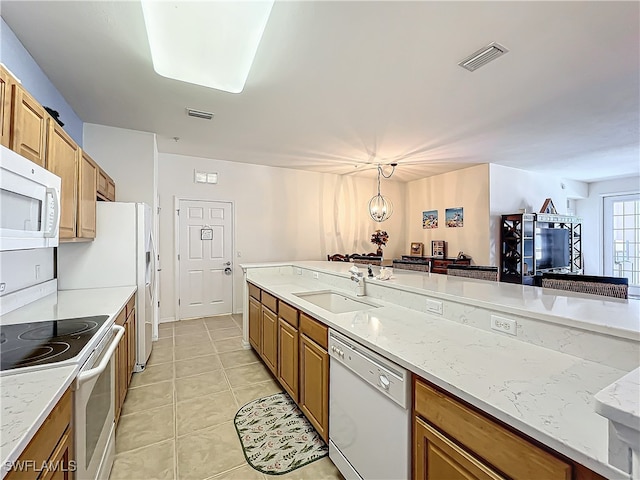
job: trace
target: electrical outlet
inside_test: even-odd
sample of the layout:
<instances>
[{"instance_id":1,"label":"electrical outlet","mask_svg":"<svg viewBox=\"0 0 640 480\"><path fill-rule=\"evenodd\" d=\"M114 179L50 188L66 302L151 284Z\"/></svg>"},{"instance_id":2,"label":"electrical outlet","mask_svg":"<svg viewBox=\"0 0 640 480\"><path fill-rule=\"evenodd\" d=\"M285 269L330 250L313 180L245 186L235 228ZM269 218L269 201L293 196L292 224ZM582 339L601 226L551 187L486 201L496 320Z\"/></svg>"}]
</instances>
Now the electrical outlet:
<instances>
[{"instance_id":1,"label":"electrical outlet","mask_svg":"<svg viewBox=\"0 0 640 480\"><path fill-rule=\"evenodd\" d=\"M505 333L515 336L517 335L516 329L517 325L515 320L510 319L494 315L491 315L491 329Z\"/></svg>"},{"instance_id":2,"label":"electrical outlet","mask_svg":"<svg viewBox=\"0 0 640 480\"><path fill-rule=\"evenodd\" d=\"M318 279L319 277L319 276L318 272L313 272L313 277L314 279Z\"/></svg>"},{"instance_id":3,"label":"electrical outlet","mask_svg":"<svg viewBox=\"0 0 640 480\"><path fill-rule=\"evenodd\" d=\"M435 313L439 315L443 315L443 303L439 301L430 300L426 300L426 305L427 311L431 313Z\"/></svg>"},{"instance_id":4,"label":"electrical outlet","mask_svg":"<svg viewBox=\"0 0 640 480\"><path fill-rule=\"evenodd\" d=\"M302 269L300 268L296 268L296 274L298 275L302 275Z\"/></svg>"}]
</instances>

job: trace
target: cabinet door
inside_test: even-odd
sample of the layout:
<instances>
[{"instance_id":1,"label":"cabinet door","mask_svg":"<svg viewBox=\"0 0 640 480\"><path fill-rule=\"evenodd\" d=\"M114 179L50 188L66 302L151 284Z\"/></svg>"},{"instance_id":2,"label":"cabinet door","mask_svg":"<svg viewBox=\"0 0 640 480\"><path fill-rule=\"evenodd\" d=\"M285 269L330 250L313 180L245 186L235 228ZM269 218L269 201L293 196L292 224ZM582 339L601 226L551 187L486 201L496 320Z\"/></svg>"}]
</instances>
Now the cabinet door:
<instances>
[{"instance_id":1,"label":"cabinet door","mask_svg":"<svg viewBox=\"0 0 640 480\"><path fill-rule=\"evenodd\" d=\"M421 419L416 417L414 423L415 442L414 449L414 470L416 480L499 480L505 478L485 464L464 450Z\"/></svg>"},{"instance_id":2,"label":"cabinet door","mask_svg":"<svg viewBox=\"0 0 640 480\"><path fill-rule=\"evenodd\" d=\"M11 149L41 166L45 167L46 143L47 128L46 124L47 114L43 107L18 84L14 84L13 89L12 116L12 128Z\"/></svg>"},{"instance_id":3,"label":"cabinet door","mask_svg":"<svg viewBox=\"0 0 640 480\"><path fill-rule=\"evenodd\" d=\"M300 334L300 361L299 365L300 371L300 383L299 388L300 408L324 440L328 442L328 399L329 377L329 357L326 351L305 335Z\"/></svg>"},{"instance_id":4,"label":"cabinet door","mask_svg":"<svg viewBox=\"0 0 640 480\"><path fill-rule=\"evenodd\" d=\"M136 358L136 348L137 344L136 339L136 317L135 310L132 310L129 316L127 321L128 329L128 341L127 378L127 386L129 383L135 366Z\"/></svg>"},{"instance_id":5,"label":"cabinet door","mask_svg":"<svg viewBox=\"0 0 640 480\"><path fill-rule=\"evenodd\" d=\"M47 140L47 157L46 168L61 178L61 207L59 233L60 238L76 238L77 200L77 176L80 153L79 147L53 119L49 119L49 126Z\"/></svg>"},{"instance_id":6,"label":"cabinet door","mask_svg":"<svg viewBox=\"0 0 640 480\"><path fill-rule=\"evenodd\" d=\"M39 480L72 480L74 477L73 473L70 468L69 461L74 460L72 451L73 439L72 430L70 426L65 432L49 460L49 465L53 468L50 470L45 470L39 478Z\"/></svg>"},{"instance_id":7,"label":"cabinet door","mask_svg":"<svg viewBox=\"0 0 640 480\"><path fill-rule=\"evenodd\" d=\"M116 200L115 183L111 178L107 178L107 195L106 193L107 200L111 201L115 201Z\"/></svg>"},{"instance_id":8,"label":"cabinet door","mask_svg":"<svg viewBox=\"0 0 640 480\"><path fill-rule=\"evenodd\" d=\"M11 105L12 101L12 89L13 81L11 75L0 65L0 144L8 148L11 148L10 139L11 113L12 109Z\"/></svg>"},{"instance_id":9,"label":"cabinet door","mask_svg":"<svg viewBox=\"0 0 640 480\"><path fill-rule=\"evenodd\" d=\"M278 379L287 391L294 401L298 402L299 350L299 337L298 330L283 319L279 317L278 322Z\"/></svg>"},{"instance_id":10,"label":"cabinet door","mask_svg":"<svg viewBox=\"0 0 640 480\"><path fill-rule=\"evenodd\" d=\"M262 307L261 324L261 349L262 357L269 368L276 376L277 372L278 347L277 343L278 327L277 315L263 305Z\"/></svg>"},{"instance_id":11,"label":"cabinet door","mask_svg":"<svg viewBox=\"0 0 640 480\"><path fill-rule=\"evenodd\" d=\"M77 236L81 238L95 238L96 234L96 201L98 168L95 162L83 151L80 161L79 173L78 177L79 181L78 186L78 215Z\"/></svg>"},{"instance_id":12,"label":"cabinet door","mask_svg":"<svg viewBox=\"0 0 640 480\"><path fill-rule=\"evenodd\" d=\"M97 194L106 199L107 195L108 183L108 177L105 172L100 168L98 172L97 190Z\"/></svg>"},{"instance_id":13,"label":"cabinet door","mask_svg":"<svg viewBox=\"0 0 640 480\"><path fill-rule=\"evenodd\" d=\"M260 354L261 352L260 340L261 336L260 330L261 320L260 321L261 313L261 304L252 297L249 297L249 339L250 343L256 351Z\"/></svg>"}]
</instances>

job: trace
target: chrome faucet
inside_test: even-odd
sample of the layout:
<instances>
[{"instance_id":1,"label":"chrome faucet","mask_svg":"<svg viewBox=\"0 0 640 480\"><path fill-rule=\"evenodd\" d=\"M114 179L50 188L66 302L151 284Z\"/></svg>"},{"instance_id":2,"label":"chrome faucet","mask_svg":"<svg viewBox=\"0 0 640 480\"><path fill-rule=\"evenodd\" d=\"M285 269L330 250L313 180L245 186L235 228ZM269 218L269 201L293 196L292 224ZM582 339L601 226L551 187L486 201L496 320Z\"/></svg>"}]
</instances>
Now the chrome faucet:
<instances>
[{"instance_id":1,"label":"chrome faucet","mask_svg":"<svg viewBox=\"0 0 640 480\"><path fill-rule=\"evenodd\" d=\"M351 278L351 280L355 282L357 284L356 291L356 296L365 296L365 280L363 274L364 273L359 272L357 273L352 273Z\"/></svg>"}]
</instances>

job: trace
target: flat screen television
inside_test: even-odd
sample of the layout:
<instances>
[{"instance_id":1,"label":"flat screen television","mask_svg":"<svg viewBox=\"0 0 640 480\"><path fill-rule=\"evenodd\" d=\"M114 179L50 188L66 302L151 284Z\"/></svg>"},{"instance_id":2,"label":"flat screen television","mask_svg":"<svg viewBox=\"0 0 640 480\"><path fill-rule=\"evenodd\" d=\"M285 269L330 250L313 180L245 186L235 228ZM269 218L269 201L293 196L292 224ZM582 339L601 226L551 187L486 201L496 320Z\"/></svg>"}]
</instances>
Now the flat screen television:
<instances>
[{"instance_id":1,"label":"flat screen television","mask_svg":"<svg viewBox=\"0 0 640 480\"><path fill-rule=\"evenodd\" d=\"M569 230L564 228L538 228L536 234L536 270L549 269L570 268L570 249Z\"/></svg>"}]
</instances>

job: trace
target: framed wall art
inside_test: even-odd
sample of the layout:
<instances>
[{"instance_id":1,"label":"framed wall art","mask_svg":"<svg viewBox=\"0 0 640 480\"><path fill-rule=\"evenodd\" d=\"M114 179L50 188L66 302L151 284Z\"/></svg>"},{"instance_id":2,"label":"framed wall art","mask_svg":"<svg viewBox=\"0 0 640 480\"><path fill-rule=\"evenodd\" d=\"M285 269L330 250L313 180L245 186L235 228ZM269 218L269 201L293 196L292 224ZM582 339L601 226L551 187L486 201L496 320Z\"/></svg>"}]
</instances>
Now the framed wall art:
<instances>
[{"instance_id":1,"label":"framed wall art","mask_svg":"<svg viewBox=\"0 0 640 480\"><path fill-rule=\"evenodd\" d=\"M424 247L423 243L419 242L413 242L411 243L410 254L412 256L422 256L423 254L423 247Z\"/></svg>"},{"instance_id":2,"label":"framed wall art","mask_svg":"<svg viewBox=\"0 0 640 480\"><path fill-rule=\"evenodd\" d=\"M429 211L423 211L423 229L433 229L438 228L438 210L431 210Z\"/></svg>"},{"instance_id":3,"label":"framed wall art","mask_svg":"<svg viewBox=\"0 0 640 480\"><path fill-rule=\"evenodd\" d=\"M445 221L447 227L463 227L464 223L463 208L461 207L456 207L454 208L447 208L445 211Z\"/></svg>"}]
</instances>

